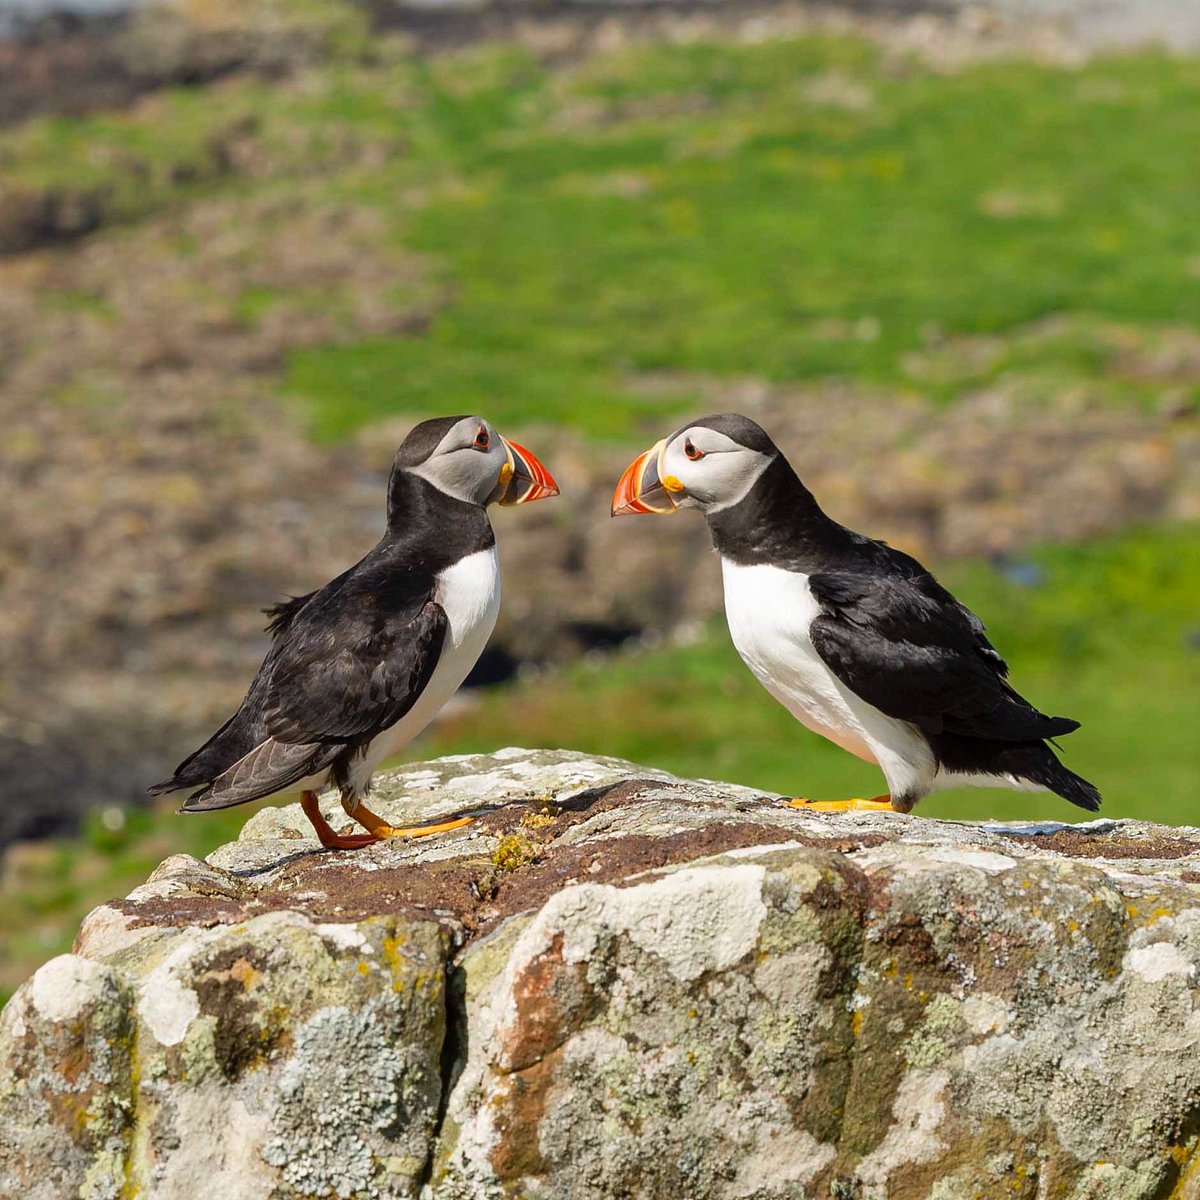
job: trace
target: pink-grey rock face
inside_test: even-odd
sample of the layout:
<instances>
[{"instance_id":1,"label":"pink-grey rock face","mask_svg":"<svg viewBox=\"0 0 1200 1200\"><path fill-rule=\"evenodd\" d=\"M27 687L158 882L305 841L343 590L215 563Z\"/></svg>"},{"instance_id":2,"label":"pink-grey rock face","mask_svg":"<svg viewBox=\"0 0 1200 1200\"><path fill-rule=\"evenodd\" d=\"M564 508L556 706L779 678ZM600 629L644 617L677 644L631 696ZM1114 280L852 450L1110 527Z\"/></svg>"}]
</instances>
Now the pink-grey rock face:
<instances>
[{"instance_id":1,"label":"pink-grey rock face","mask_svg":"<svg viewBox=\"0 0 1200 1200\"><path fill-rule=\"evenodd\" d=\"M379 808L392 821L476 808L477 823L437 842L384 844L351 854L320 852L294 805L261 812L207 863L170 858L143 887L89 916L74 953L45 964L0 1017L0 1194L28 1197L241 1197L634 1198L1150 1200L1200 1197L1200 831L1103 820L1086 826L977 827L888 814L806 815L742 787L686 781L621 762L561 752L510 751L403 767L381 780Z\"/></svg>"}]
</instances>

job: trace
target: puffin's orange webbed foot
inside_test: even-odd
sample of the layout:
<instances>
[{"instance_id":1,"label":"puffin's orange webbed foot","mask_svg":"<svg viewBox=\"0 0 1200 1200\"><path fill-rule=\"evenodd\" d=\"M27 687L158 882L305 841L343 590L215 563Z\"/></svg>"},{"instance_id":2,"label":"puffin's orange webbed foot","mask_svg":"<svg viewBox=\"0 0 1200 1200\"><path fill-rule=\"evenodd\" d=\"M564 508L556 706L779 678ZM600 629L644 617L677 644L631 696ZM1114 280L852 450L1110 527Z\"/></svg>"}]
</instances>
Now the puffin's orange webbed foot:
<instances>
[{"instance_id":1,"label":"puffin's orange webbed foot","mask_svg":"<svg viewBox=\"0 0 1200 1200\"><path fill-rule=\"evenodd\" d=\"M826 812L870 811L897 811L892 807L891 797L887 794L870 799L854 798L839 800L810 800L806 798L794 798L786 802L788 806L809 811Z\"/></svg>"},{"instance_id":2,"label":"puffin's orange webbed foot","mask_svg":"<svg viewBox=\"0 0 1200 1200\"><path fill-rule=\"evenodd\" d=\"M398 838L417 838L450 831L461 828L472 822L476 818L469 816L455 818L427 825L411 827L394 827L360 803L353 811L353 817L369 830L373 839Z\"/></svg>"},{"instance_id":3,"label":"puffin's orange webbed foot","mask_svg":"<svg viewBox=\"0 0 1200 1200\"><path fill-rule=\"evenodd\" d=\"M320 811L316 792L304 792L301 796L301 808L312 824L323 847L329 849L349 850L362 848L379 840L375 834L339 834L329 824Z\"/></svg>"}]
</instances>

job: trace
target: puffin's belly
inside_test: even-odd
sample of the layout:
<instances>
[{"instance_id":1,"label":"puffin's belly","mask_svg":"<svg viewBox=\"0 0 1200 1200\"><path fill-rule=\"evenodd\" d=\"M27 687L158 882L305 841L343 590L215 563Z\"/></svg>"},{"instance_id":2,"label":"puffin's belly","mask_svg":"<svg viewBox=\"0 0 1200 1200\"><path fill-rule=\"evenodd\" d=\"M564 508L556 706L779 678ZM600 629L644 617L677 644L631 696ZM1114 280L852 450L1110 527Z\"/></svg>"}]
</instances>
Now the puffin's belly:
<instances>
[{"instance_id":1,"label":"puffin's belly","mask_svg":"<svg viewBox=\"0 0 1200 1200\"><path fill-rule=\"evenodd\" d=\"M807 575L763 564L742 567L722 558L726 614L731 637L741 657L763 686L804 725L864 760L879 764L887 771L893 759L913 760L929 756L928 746L911 725L893 719L858 697L832 673L813 647L808 628L821 611L809 587Z\"/></svg>"},{"instance_id":2,"label":"puffin's belly","mask_svg":"<svg viewBox=\"0 0 1200 1200\"><path fill-rule=\"evenodd\" d=\"M843 694L843 688L817 654L809 636L809 625L820 611L808 585L808 576L765 565L741 566L722 559L727 624L736 650L761 684L804 725L867 761L877 761L863 734L861 724Z\"/></svg>"}]
</instances>

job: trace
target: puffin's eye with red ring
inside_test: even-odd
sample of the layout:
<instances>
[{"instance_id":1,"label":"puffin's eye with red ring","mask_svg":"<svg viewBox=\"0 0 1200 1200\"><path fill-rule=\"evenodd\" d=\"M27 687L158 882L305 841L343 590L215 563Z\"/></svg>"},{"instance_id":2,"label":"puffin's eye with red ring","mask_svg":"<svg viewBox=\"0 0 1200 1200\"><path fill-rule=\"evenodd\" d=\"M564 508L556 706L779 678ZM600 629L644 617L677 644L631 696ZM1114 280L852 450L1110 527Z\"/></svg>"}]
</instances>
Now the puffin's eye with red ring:
<instances>
[{"instance_id":1,"label":"puffin's eye with red ring","mask_svg":"<svg viewBox=\"0 0 1200 1200\"><path fill-rule=\"evenodd\" d=\"M481 426L478 431L473 444L474 448L482 450L488 450L490 443L490 437L486 428Z\"/></svg>"},{"instance_id":2,"label":"puffin's eye with red ring","mask_svg":"<svg viewBox=\"0 0 1200 1200\"><path fill-rule=\"evenodd\" d=\"M692 461L698 461L705 456L704 452L697 448L690 439L685 442L684 452L687 458Z\"/></svg>"}]
</instances>

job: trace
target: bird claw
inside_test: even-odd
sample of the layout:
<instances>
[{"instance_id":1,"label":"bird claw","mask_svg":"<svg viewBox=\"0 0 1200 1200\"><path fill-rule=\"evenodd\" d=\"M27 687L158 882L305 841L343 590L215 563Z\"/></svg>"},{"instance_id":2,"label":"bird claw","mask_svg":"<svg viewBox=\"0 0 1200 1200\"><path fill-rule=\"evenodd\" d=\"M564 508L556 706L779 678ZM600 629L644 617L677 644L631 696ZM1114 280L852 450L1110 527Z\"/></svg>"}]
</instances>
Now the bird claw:
<instances>
[{"instance_id":1,"label":"bird claw","mask_svg":"<svg viewBox=\"0 0 1200 1200\"><path fill-rule=\"evenodd\" d=\"M381 839L372 834L339 834L331 831L331 834L323 837L318 833L323 848L335 850L348 850L359 849L375 843Z\"/></svg>"},{"instance_id":2,"label":"bird claw","mask_svg":"<svg viewBox=\"0 0 1200 1200\"><path fill-rule=\"evenodd\" d=\"M450 831L460 828L472 822L475 817L468 816L453 818L425 825L410 827L395 827L373 812L360 802L350 815L359 822L375 837L381 839L393 839L397 838L412 839Z\"/></svg>"},{"instance_id":3,"label":"bird claw","mask_svg":"<svg viewBox=\"0 0 1200 1200\"><path fill-rule=\"evenodd\" d=\"M345 834L335 831L320 811L316 793L312 792L304 792L301 798L301 807L312 825L323 848L333 850L349 850L360 849L379 840L374 833L356 834Z\"/></svg>"},{"instance_id":4,"label":"bird claw","mask_svg":"<svg viewBox=\"0 0 1200 1200\"><path fill-rule=\"evenodd\" d=\"M305 792L301 798L302 809L312 824L323 847L336 850L356 850L386 839L412 839L455 830L470 824L475 818L470 815L414 827L394 827L362 804L358 804L350 815L369 831L361 834L345 834L336 832L321 813L315 793Z\"/></svg>"}]
</instances>

